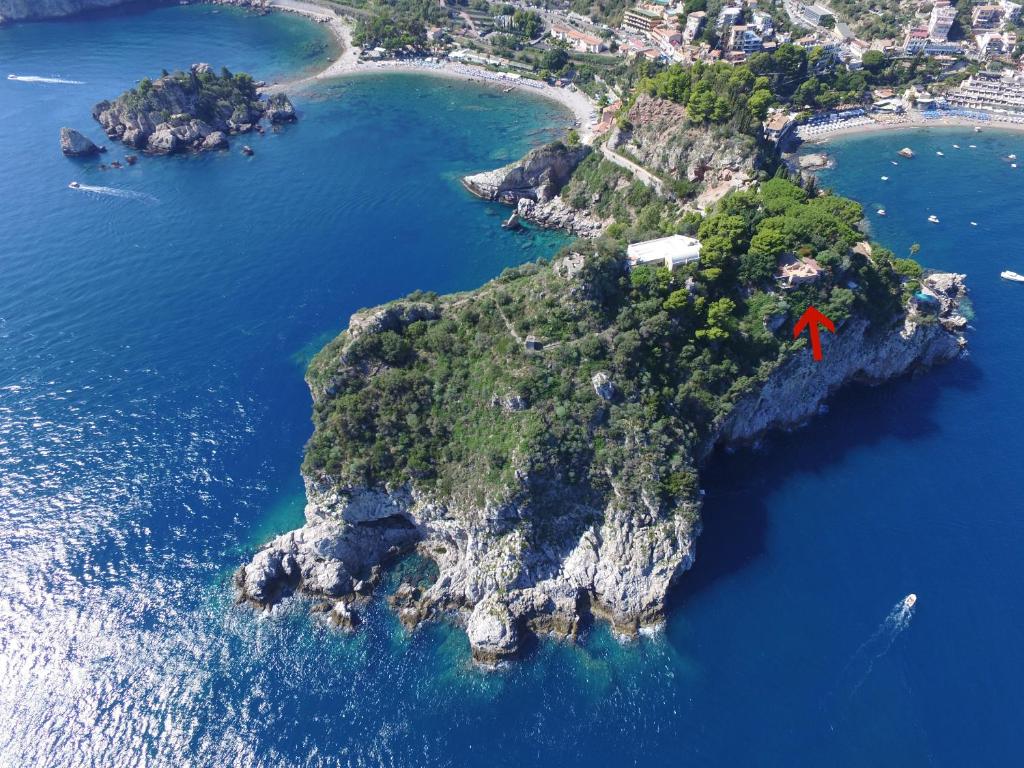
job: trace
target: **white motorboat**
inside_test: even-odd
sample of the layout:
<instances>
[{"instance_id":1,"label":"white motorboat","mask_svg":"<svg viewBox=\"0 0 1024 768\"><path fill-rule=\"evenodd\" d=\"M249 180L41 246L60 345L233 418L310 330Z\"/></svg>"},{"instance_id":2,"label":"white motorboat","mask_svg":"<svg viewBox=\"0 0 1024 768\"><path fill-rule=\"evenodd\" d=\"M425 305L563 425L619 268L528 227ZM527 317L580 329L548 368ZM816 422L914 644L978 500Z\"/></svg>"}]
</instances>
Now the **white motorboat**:
<instances>
[{"instance_id":1,"label":"white motorboat","mask_svg":"<svg viewBox=\"0 0 1024 768\"><path fill-rule=\"evenodd\" d=\"M889 177L885 175L884 175L880 177L883 182L889 180Z\"/></svg>"},{"instance_id":2,"label":"white motorboat","mask_svg":"<svg viewBox=\"0 0 1024 768\"><path fill-rule=\"evenodd\" d=\"M937 150L936 155L941 157L945 155L944 154L942 151L938 151Z\"/></svg>"},{"instance_id":3,"label":"white motorboat","mask_svg":"<svg viewBox=\"0 0 1024 768\"><path fill-rule=\"evenodd\" d=\"M1024 282L1024 275L1022 275L1013 271L1007 270L1000 273L1000 277L1007 280L1017 282Z\"/></svg>"},{"instance_id":4,"label":"white motorboat","mask_svg":"<svg viewBox=\"0 0 1024 768\"><path fill-rule=\"evenodd\" d=\"M971 226L976 227L978 226L977 222L973 221L971 221L970 224Z\"/></svg>"},{"instance_id":5,"label":"white motorboat","mask_svg":"<svg viewBox=\"0 0 1024 768\"><path fill-rule=\"evenodd\" d=\"M916 594L912 593L903 598L902 604L905 609L909 609L913 608L916 603L917 598Z\"/></svg>"},{"instance_id":6,"label":"white motorboat","mask_svg":"<svg viewBox=\"0 0 1024 768\"><path fill-rule=\"evenodd\" d=\"M71 189L76 189L80 188L80 183L76 181L71 181L67 186Z\"/></svg>"},{"instance_id":7,"label":"white motorboat","mask_svg":"<svg viewBox=\"0 0 1024 768\"><path fill-rule=\"evenodd\" d=\"M887 216L887 213L885 209L878 209L876 213L877 213L878 216L883 217Z\"/></svg>"},{"instance_id":8,"label":"white motorboat","mask_svg":"<svg viewBox=\"0 0 1024 768\"><path fill-rule=\"evenodd\" d=\"M960 145L956 144L954 144L952 145L954 149L958 149L959 150L961 148Z\"/></svg>"},{"instance_id":9,"label":"white motorboat","mask_svg":"<svg viewBox=\"0 0 1024 768\"><path fill-rule=\"evenodd\" d=\"M928 221L932 223L936 223L936 224L940 222L939 218L935 215L933 214L928 217Z\"/></svg>"}]
</instances>

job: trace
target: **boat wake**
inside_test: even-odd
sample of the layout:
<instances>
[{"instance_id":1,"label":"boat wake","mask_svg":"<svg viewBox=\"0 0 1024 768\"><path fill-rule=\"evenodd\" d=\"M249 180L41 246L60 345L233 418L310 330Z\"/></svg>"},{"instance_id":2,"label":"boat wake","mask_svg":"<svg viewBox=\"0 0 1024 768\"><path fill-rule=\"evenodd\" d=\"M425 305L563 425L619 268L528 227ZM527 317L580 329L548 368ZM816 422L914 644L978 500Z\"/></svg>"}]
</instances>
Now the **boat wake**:
<instances>
[{"instance_id":1,"label":"boat wake","mask_svg":"<svg viewBox=\"0 0 1024 768\"><path fill-rule=\"evenodd\" d=\"M144 193L135 191L103 186L97 186L81 184L71 188L81 192L86 192L100 195L140 201L150 204L159 204L159 200L151 195Z\"/></svg>"},{"instance_id":2,"label":"boat wake","mask_svg":"<svg viewBox=\"0 0 1024 768\"><path fill-rule=\"evenodd\" d=\"M917 600L916 595L910 594L896 604L871 636L856 649L840 674L838 682L826 699L835 707L850 701L855 695L870 675L877 661L887 654L901 633L909 627Z\"/></svg>"},{"instance_id":3,"label":"boat wake","mask_svg":"<svg viewBox=\"0 0 1024 768\"><path fill-rule=\"evenodd\" d=\"M13 74L9 74L7 79L15 81L34 83L55 84L84 85L85 83L81 81L60 78L56 78L36 76L22 76Z\"/></svg>"}]
</instances>

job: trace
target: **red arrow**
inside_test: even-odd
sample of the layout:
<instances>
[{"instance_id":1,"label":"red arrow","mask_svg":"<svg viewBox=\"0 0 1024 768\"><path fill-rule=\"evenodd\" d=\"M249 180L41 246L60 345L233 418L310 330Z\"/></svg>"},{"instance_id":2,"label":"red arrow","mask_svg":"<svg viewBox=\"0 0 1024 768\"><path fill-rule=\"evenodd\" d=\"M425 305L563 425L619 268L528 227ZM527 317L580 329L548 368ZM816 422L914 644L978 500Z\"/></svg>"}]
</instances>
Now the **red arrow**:
<instances>
[{"instance_id":1,"label":"red arrow","mask_svg":"<svg viewBox=\"0 0 1024 768\"><path fill-rule=\"evenodd\" d=\"M821 361L823 357L821 347L819 324L830 332L835 333L834 322L814 307L810 305L795 325L793 333L794 338L798 338L805 327L807 327L811 344L813 358L817 361Z\"/></svg>"}]
</instances>

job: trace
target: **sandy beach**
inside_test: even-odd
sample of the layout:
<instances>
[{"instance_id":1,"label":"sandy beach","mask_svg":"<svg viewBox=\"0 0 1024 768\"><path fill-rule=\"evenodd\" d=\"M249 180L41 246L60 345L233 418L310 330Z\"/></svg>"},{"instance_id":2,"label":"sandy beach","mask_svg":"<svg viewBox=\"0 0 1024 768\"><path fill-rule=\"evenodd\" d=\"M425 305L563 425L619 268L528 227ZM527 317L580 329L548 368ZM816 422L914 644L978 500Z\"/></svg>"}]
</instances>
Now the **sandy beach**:
<instances>
[{"instance_id":1,"label":"sandy beach","mask_svg":"<svg viewBox=\"0 0 1024 768\"><path fill-rule=\"evenodd\" d=\"M298 90L322 81L345 76L386 72L417 73L483 83L530 93L555 101L570 110L574 116L576 126L582 140L587 143L592 139L597 120L597 107L586 94L577 89L556 87L540 81L511 77L476 66L456 62L432 59L370 62L360 61L356 47L352 43L352 27L350 21L324 6L302 0L270 0L265 7L274 10L297 13L329 25L341 48L341 54L324 69L312 75L296 80L274 84L268 90Z\"/></svg>"},{"instance_id":2,"label":"sandy beach","mask_svg":"<svg viewBox=\"0 0 1024 768\"><path fill-rule=\"evenodd\" d=\"M802 146L816 146L827 145L831 140L848 136L886 131L901 131L942 127L948 128L957 127L973 129L976 125L984 131L989 130L1024 131L1024 124L997 119L995 114L988 120L978 120L954 115L928 119L922 117L918 114L907 114L904 118L847 126L839 126L824 134L807 139L802 142Z\"/></svg>"}]
</instances>

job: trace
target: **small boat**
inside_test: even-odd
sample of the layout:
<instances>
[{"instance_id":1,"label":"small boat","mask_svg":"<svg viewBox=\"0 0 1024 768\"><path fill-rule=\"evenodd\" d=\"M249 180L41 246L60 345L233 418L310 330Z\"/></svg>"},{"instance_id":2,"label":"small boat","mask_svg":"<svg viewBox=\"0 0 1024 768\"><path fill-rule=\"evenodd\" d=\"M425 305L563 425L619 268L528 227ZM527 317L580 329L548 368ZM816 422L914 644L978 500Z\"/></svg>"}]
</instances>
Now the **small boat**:
<instances>
[{"instance_id":1,"label":"small boat","mask_svg":"<svg viewBox=\"0 0 1024 768\"><path fill-rule=\"evenodd\" d=\"M902 602L903 608L908 609L913 608L916 603L917 598L916 594L912 593L904 598Z\"/></svg>"},{"instance_id":2,"label":"small boat","mask_svg":"<svg viewBox=\"0 0 1024 768\"><path fill-rule=\"evenodd\" d=\"M972 149L977 148L977 145L971 144L970 143L969 148Z\"/></svg>"},{"instance_id":3,"label":"small boat","mask_svg":"<svg viewBox=\"0 0 1024 768\"><path fill-rule=\"evenodd\" d=\"M887 213L885 209L878 209L876 213L877 213L877 215L881 217L886 217Z\"/></svg>"},{"instance_id":4,"label":"small boat","mask_svg":"<svg viewBox=\"0 0 1024 768\"><path fill-rule=\"evenodd\" d=\"M978 226L977 222L971 220L970 225L974 227Z\"/></svg>"},{"instance_id":5,"label":"small boat","mask_svg":"<svg viewBox=\"0 0 1024 768\"><path fill-rule=\"evenodd\" d=\"M905 147L898 151L899 155L906 158L914 158L914 152L909 147Z\"/></svg>"},{"instance_id":6,"label":"small boat","mask_svg":"<svg viewBox=\"0 0 1024 768\"><path fill-rule=\"evenodd\" d=\"M889 177L884 175L880 177L882 181L888 181L889 179Z\"/></svg>"},{"instance_id":7,"label":"small boat","mask_svg":"<svg viewBox=\"0 0 1024 768\"><path fill-rule=\"evenodd\" d=\"M79 182L75 181L71 181L68 185L69 188L73 189L77 189L81 186Z\"/></svg>"},{"instance_id":8,"label":"small boat","mask_svg":"<svg viewBox=\"0 0 1024 768\"><path fill-rule=\"evenodd\" d=\"M18 75L12 73L7 76L8 81L9 80L16 80L18 79Z\"/></svg>"},{"instance_id":9,"label":"small boat","mask_svg":"<svg viewBox=\"0 0 1024 768\"><path fill-rule=\"evenodd\" d=\"M975 126L973 130L974 130L975 133L979 133L982 132L982 131L981 127L977 126Z\"/></svg>"},{"instance_id":10,"label":"small boat","mask_svg":"<svg viewBox=\"0 0 1024 768\"><path fill-rule=\"evenodd\" d=\"M1000 273L1000 277L1007 280L1017 282L1024 282L1024 275L1019 274L1013 271L1007 270Z\"/></svg>"},{"instance_id":11,"label":"small boat","mask_svg":"<svg viewBox=\"0 0 1024 768\"><path fill-rule=\"evenodd\" d=\"M1015 160L1017 159L1017 155L1015 154L1010 154L1007 156L1010 161Z\"/></svg>"},{"instance_id":12,"label":"small boat","mask_svg":"<svg viewBox=\"0 0 1024 768\"><path fill-rule=\"evenodd\" d=\"M1016 163L1011 163L1010 166L1011 168L1015 168L1014 169L1018 167Z\"/></svg>"},{"instance_id":13,"label":"small boat","mask_svg":"<svg viewBox=\"0 0 1024 768\"><path fill-rule=\"evenodd\" d=\"M931 223L936 223L936 224L940 222L939 218L935 215L933 214L928 217L928 221Z\"/></svg>"},{"instance_id":14,"label":"small boat","mask_svg":"<svg viewBox=\"0 0 1024 768\"><path fill-rule=\"evenodd\" d=\"M892 165L897 166L898 166L898 162L896 161L890 161Z\"/></svg>"},{"instance_id":15,"label":"small boat","mask_svg":"<svg viewBox=\"0 0 1024 768\"><path fill-rule=\"evenodd\" d=\"M513 92L513 87L511 86L508 87L503 89L503 93L510 93L512 90Z\"/></svg>"},{"instance_id":16,"label":"small boat","mask_svg":"<svg viewBox=\"0 0 1024 768\"><path fill-rule=\"evenodd\" d=\"M937 150L936 155L941 157L945 155L944 154L942 151L938 151Z\"/></svg>"},{"instance_id":17,"label":"small boat","mask_svg":"<svg viewBox=\"0 0 1024 768\"><path fill-rule=\"evenodd\" d=\"M960 145L956 144L954 144L951 146L955 149L959 149L961 148Z\"/></svg>"}]
</instances>

